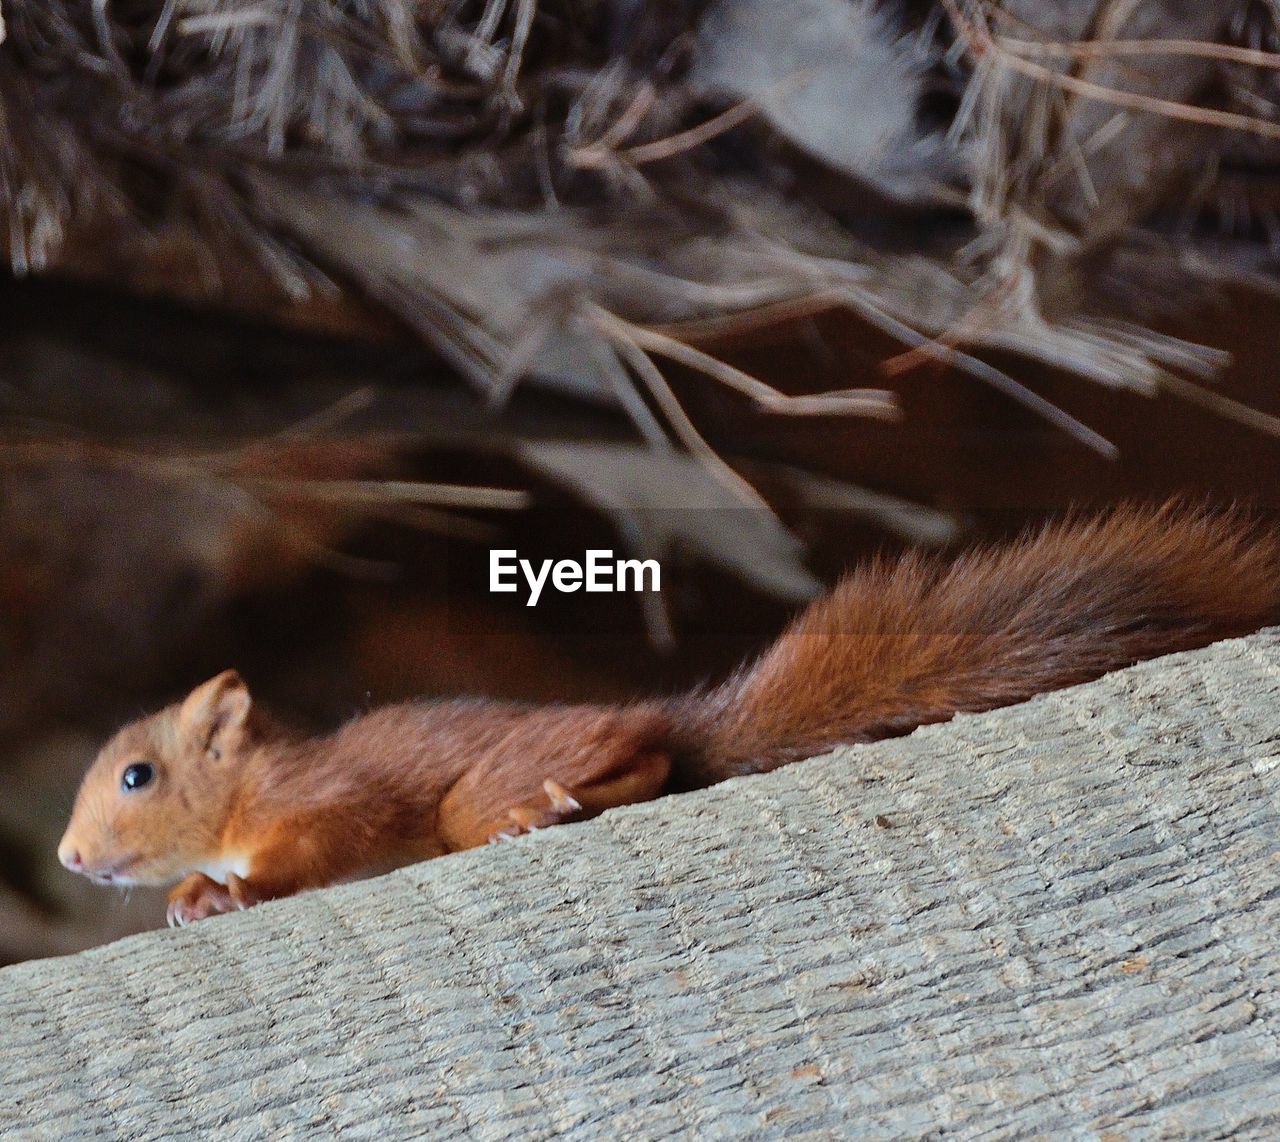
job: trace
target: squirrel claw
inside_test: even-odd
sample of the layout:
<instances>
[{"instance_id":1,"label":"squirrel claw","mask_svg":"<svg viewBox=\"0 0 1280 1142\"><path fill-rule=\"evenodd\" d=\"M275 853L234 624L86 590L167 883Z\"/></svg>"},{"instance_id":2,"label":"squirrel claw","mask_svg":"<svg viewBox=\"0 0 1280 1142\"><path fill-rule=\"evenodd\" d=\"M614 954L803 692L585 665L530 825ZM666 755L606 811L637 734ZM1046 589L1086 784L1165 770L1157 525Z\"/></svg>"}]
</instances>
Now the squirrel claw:
<instances>
[{"instance_id":1,"label":"squirrel claw","mask_svg":"<svg viewBox=\"0 0 1280 1142\"><path fill-rule=\"evenodd\" d=\"M204 919L212 915L233 911L246 906L239 902L231 889L202 873L194 873L185 878L170 894L165 917L170 927L184 927L194 921Z\"/></svg>"},{"instance_id":2,"label":"squirrel claw","mask_svg":"<svg viewBox=\"0 0 1280 1142\"><path fill-rule=\"evenodd\" d=\"M228 892L237 910L244 910L256 904L261 902L262 898L254 890L248 881L234 873L228 873L227 880L227 886Z\"/></svg>"},{"instance_id":3,"label":"squirrel claw","mask_svg":"<svg viewBox=\"0 0 1280 1142\"><path fill-rule=\"evenodd\" d=\"M543 788L549 799L553 808L557 813L564 814L580 811L582 807L581 803L573 797L571 793L561 785L553 780L548 779L543 782Z\"/></svg>"},{"instance_id":4,"label":"squirrel claw","mask_svg":"<svg viewBox=\"0 0 1280 1142\"><path fill-rule=\"evenodd\" d=\"M551 779L543 781L543 790L549 803L549 807L537 807L527 804L515 806L506 811L506 823L489 834L488 843L498 843L560 823L566 818L582 809L581 803L563 786Z\"/></svg>"},{"instance_id":5,"label":"squirrel claw","mask_svg":"<svg viewBox=\"0 0 1280 1142\"><path fill-rule=\"evenodd\" d=\"M521 830L518 827L511 826L493 831L489 836L488 844L496 844L512 840L520 834Z\"/></svg>"}]
</instances>

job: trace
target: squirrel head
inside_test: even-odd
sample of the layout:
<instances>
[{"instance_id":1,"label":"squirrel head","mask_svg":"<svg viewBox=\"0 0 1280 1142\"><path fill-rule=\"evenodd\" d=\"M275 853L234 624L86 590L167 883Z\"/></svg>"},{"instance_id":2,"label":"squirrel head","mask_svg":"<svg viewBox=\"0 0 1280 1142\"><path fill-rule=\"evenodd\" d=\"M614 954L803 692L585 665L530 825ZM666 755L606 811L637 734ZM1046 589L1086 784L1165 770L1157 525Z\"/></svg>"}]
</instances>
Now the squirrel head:
<instances>
[{"instance_id":1,"label":"squirrel head","mask_svg":"<svg viewBox=\"0 0 1280 1142\"><path fill-rule=\"evenodd\" d=\"M125 726L105 745L83 779L58 854L63 866L106 885L164 884L220 859L221 836L233 807L245 766L254 751L256 736L250 692L236 671L227 670L193 690L185 700Z\"/></svg>"}]
</instances>

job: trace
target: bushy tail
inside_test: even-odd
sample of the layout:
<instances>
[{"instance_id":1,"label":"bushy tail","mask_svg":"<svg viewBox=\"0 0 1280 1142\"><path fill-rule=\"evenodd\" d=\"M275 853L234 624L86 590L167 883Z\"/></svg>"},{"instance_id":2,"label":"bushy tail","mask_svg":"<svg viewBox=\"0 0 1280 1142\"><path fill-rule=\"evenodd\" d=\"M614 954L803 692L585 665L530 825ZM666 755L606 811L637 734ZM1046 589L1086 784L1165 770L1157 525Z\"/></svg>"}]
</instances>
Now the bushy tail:
<instances>
[{"instance_id":1,"label":"bushy tail","mask_svg":"<svg viewBox=\"0 0 1280 1142\"><path fill-rule=\"evenodd\" d=\"M1092 679L1112 669L1280 622L1280 536L1253 526L1235 511L1213 512L1174 501L1159 508L1124 507L1095 518L1069 518L1005 546L976 549L950 561L921 555L874 562L854 572L799 617L760 659L712 692L686 700L681 721L694 727L675 782L699 787L741 773L765 771L838 744L894 736L961 711L981 711L1021 701L1035 694Z\"/></svg>"}]
</instances>

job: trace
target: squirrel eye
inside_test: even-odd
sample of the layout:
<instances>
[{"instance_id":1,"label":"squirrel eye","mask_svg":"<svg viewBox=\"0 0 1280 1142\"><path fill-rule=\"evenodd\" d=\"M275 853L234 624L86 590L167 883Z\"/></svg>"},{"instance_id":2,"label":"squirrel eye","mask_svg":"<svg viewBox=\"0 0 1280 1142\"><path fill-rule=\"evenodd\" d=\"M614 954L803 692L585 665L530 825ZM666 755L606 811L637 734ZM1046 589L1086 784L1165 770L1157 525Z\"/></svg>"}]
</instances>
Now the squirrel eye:
<instances>
[{"instance_id":1,"label":"squirrel eye","mask_svg":"<svg viewBox=\"0 0 1280 1142\"><path fill-rule=\"evenodd\" d=\"M121 778L121 785L125 792L133 791L148 784L154 778L154 768L150 763L140 762L131 764L124 769Z\"/></svg>"}]
</instances>

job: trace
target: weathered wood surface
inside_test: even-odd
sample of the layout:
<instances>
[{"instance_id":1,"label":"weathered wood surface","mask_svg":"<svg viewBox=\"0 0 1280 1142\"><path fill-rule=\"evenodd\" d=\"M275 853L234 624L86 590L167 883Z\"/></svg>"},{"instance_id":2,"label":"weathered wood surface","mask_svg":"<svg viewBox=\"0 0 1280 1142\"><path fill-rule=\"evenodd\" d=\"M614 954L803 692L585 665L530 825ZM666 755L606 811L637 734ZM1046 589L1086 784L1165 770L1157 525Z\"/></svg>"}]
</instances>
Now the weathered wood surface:
<instances>
[{"instance_id":1,"label":"weathered wood surface","mask_svg":"<svg viewBox=\"0 0 1280 1142\"><path fill-rule=\"evenodd\" d=\"M755 778L237 915L0 972L0 1133L5 1137L305 1137L341 1130L356 1136L729 1136L849 1133L912 1137L951 1127L965 1135L1274 1136L1280 1129L1280 632L1273 632L1123 671L1094 684Z\"/></svg>"}]
</instances>

